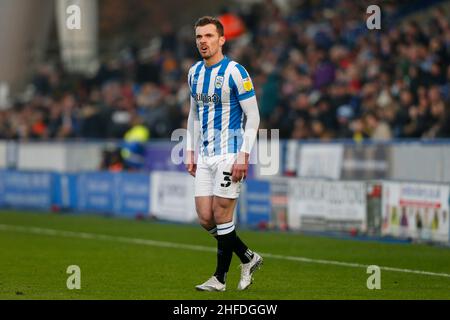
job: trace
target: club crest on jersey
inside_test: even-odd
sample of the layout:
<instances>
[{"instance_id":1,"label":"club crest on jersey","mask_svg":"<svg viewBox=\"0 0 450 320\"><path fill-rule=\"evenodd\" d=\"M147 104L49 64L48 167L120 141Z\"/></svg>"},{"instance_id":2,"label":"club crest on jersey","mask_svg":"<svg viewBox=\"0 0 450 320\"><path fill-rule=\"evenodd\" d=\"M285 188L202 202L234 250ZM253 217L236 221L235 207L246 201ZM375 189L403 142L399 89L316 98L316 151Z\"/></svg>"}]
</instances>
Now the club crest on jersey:
<instances>
[{"instance_id":1,"label":"club crest on jersey","mask_svg":"<svg viewBox=\"0 0 450 320\"><path fill-rule=\"evenodd\" d=\"M250 79L251 78L247 78L243 80L243 86L246 92L247 91L251 91L253 88L252 83Z\"/></svg>"},{"instance_id":2,"label":"club crest on jersey","mask_svg":"<svg viewBox=\"0 0 450 320\"><path fill-rule=\"evenodd\" d=\"M224 77L222 76L216 76L215 81L215 88L218 89L222 88L224 80Z\"/></svg>"}]
</instances>

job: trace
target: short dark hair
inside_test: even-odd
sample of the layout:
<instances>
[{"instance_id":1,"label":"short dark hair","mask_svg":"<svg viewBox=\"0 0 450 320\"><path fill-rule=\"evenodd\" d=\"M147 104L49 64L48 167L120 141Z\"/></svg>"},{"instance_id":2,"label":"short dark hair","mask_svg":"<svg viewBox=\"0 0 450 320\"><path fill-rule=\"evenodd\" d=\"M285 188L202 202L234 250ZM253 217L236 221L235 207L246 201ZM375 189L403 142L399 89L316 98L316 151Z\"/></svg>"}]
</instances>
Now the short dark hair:
<instances>
[{"instance_id":1,"label":"short dark hair","mask_svg":"<svg viewBox=\"0 0 450 320\"><path fill-rule=\"evenodd\" d=\"M223 25L220 21L220 20L214 17L210 16L203 16L197 20L194 26L194 29L200 26L204 26L210 24L212 24L216 26L219 36L224 36L224 29Z\"/></svg>"}]
</instances>

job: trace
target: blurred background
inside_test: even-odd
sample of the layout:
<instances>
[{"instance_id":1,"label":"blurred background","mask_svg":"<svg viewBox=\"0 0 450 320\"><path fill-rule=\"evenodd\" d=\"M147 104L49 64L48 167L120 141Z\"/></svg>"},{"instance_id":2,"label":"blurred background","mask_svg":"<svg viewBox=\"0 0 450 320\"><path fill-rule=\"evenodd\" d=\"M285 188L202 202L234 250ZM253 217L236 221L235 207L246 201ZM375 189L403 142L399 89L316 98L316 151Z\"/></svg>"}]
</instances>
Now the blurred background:
<instances>
[{"instance_id":1,"label":"blurred background","mask_svg":"<svg viewBox=\"0 0 450 320\"><path fill-rule=\"evenodd\" d=\"M450 137L448 114L449 81L450 77L448 3L443 1L381 1L382 30L368 30L366 26L366 9L372 1L321 1L197 1L194 6L182 1L120 1L116 0L80 1L47 0L39 2L1 0L1 95L0 138L6 139L122 138L132 124L133 115L140 116L154 138L168 138L174 129L185 126L188 108L187 70L198 58L193 35L193 24L200 15L209 14L220 17L226 25L227 39L226 54L247 67L254 80L263 121L260 128L278 128L282 139L321 139L349 138L358 141L368 139L385 140L395 138L439 138ZM66 22L71 17L65 10L72 4L79 5L82 29L67 29Z\"/></svg>"},{"instance_id":2,"label":"blurred background","mask_svg":"<svg viewBox=\"0 0 450 320\"><path fill-rule=\"evenodd\" d=\"M226 39L225 54L245 66L253 79L260 110L262 129L279 129L278 169L276 175L262 176L258 163L251 167L250 179L241 200L241 222L262 228L329 230L343 230L449 242L448 208L450 171L450 114L450 1L296 0L187 1L99 0L0 0L0 169L0 205L7 207L49 208L148 215L190 221L195 218L195 211L187 218L175 208L161 207L161 197L162 183L169 183L162 172L172 172L174 182L186 181L183 197L191 199L191 180L187 179L182 164L173 163L171 133L178 128L185 128L189 109L188 69L199 58L195 45L193 25L201 15L215 15L224 22ZM381 30L369 30L366 25L368 6L374 4L381 8ZM41 192L44 184L49 188L48 194L35 203L24 195L30 192L34 180ZM112 200L117 192L126 197L142 193L142 200L130 199L125 210ZM118 192L119 184L109 172L121 172L125 183L136 179L136 185ZM73 5L79 8L81 29L67 28L77 10L68 8ZM43 185L33 176L52 173ZM315 209L296 201L309 198ZM265 198L248 196L249 192L265 194ZM348 205L336 212L336 201ZM433 201L443 201L438 212ZM337 200L335 190L344 190ZM298 190L312 190L297 195Z\"/></svg>"}]
</instances>

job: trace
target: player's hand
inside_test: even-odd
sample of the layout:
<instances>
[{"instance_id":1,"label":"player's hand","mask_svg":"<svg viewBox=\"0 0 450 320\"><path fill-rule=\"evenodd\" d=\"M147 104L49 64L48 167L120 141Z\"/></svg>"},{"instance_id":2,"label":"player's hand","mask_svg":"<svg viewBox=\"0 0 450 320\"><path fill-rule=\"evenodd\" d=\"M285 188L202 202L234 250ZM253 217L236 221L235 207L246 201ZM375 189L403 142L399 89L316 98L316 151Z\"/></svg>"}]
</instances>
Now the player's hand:
<instances>
[{"instance_id":1,"label":"player's hand","mask_svg":"<svg viewBox=\"0 0 450 320\"><path fill-rule=\"evenodd\" d=\"M195 156L194 151L187 151L186 156L186 168L189 174L195 177L196 174L197 164L195 164Z\"/></svg>"},{"instance_id":2,"label":"player's hand","mask_svg":"<svg viewBox=\"0 0 450 320\"><path fill-rule=\"evenodd\" d=\"M239 152L239 153L235 162L232 167L232 180L233 182L237 182L242 180L246 178L248 170L248 164L249 154L244 152Z\"/></svg>"}]
</instances>

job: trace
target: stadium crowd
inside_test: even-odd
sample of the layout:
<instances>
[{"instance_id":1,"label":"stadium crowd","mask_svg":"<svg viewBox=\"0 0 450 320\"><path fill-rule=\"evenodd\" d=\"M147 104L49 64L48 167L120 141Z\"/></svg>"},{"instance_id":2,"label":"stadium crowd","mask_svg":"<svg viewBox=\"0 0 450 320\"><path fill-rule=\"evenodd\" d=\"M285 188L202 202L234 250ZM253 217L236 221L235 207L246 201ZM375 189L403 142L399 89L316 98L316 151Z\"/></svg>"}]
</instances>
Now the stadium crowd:
<instances>
[{"instance_id":1,"label":"stadium crowd","mask_svg":"<svg viewBox=\"0 0 450 320\"><path fill-rule=\"evenodd\" d=\"M281 138L324 140L342 138L360 141L367 139L382 140L394 138L439 138L450 137L450 27L448 16L437 8L424 18L411 21L398 18L404 6L388 3L382 7L382 30L370 30L366 28L366 1L334 0L312 1L300 1L286 14L271 1L262 3L253 5L250 10L235 12L244 22L247 31L241 36L227 42L226 54L246 67L252 77L257 94L261 117L261 128L279 128ZM185 127L189 109L189 92L186 79L187 70L198 59L191 25L176 31L168 24L161 33L155 50L145 50L134 45L128 46L103 63L94 78L67 74L58 64L41 64L32 80L30 90L9 109L0 110L0 139L122 138L133 123L143 121L150 130L151 137L169 137L174 129Z\"/></svg>"}]
</instances>

